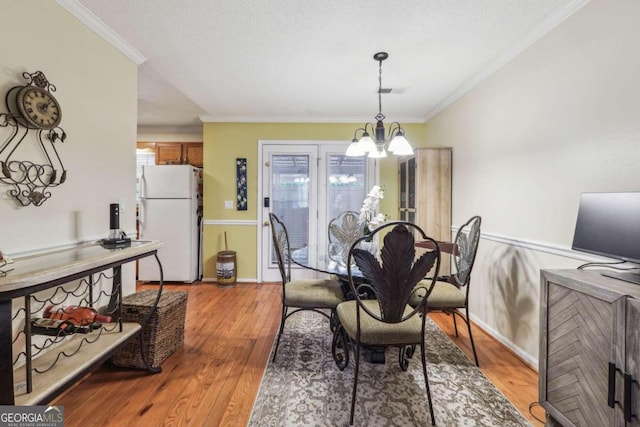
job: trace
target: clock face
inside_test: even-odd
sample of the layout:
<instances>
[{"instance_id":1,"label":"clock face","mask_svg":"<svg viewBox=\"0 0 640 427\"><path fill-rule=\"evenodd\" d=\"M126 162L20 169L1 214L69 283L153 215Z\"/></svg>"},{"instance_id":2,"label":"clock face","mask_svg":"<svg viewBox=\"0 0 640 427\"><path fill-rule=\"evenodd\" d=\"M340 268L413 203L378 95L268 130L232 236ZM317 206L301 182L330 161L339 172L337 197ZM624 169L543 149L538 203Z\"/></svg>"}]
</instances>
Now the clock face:
<instances>
[{"instance_id":1,"label":"clock face","mask_svg":"<svg viewBox=\"0 0 640 427\"><path fill-rule=\"evenodd\" d=\"M48 129L52 129L58 126L61 120L61 111L60 106L56 99L47 90L34 86L26 86L17 93L16 100L17 108L29 127Z\"/></svg>"}]
</instances>

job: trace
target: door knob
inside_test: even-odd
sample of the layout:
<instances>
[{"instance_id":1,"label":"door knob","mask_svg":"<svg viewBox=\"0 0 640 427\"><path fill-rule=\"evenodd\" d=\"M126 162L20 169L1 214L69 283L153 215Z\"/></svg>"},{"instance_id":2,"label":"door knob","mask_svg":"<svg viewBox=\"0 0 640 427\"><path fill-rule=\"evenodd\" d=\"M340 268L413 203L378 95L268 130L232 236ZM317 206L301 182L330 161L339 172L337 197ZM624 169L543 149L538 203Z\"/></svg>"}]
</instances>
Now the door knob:
<instances>
[{"instance_id":1,"label":"door knob","mask_svg":"<svg viewBox=\"0 0 640 427\"><path fill-rule=\"evenodd\" d=\"M264 221L263 226L268 227L270 225L269 222L270 221Z\"/></svg>"}]
</instances>

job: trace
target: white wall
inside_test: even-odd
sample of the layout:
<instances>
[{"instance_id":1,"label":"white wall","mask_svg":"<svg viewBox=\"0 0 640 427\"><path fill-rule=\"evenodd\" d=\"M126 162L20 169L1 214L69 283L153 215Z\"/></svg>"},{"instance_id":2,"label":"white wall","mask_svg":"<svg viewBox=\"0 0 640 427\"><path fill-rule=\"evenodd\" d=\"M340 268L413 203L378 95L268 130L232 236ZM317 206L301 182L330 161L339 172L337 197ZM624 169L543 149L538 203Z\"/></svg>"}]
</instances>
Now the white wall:
<instances>
[{"instance_id":1,"label":"white wall","mask_svg":"<svg viewBox=\"0 0 640 427\"><path fill-rule=\"evenodd\" d=\"M474 318L508 342L534 364L538 358L539 274L540 268L573 268L580 264L568 250L571 244L580 193L586 191L640 191L640 58L638 54L640 3L636 0L593 0L575 14L427 124L426 131L429 146L453 146L453 225L459 225L475 214L482 215L484 236L472 278L471 309Z\"/></svg>"},{"instance_id":2,"label":"white wall","mask_svg":"<svg viewBox=\"0 0 640 427\"><path fill-rule=\"evenodd\" d=\"M11 186L0 183L0 248L11 256L58 247L81 241L92 241L106 236L109 228L109 204L123 202L125 210L121 214L121 228L128 232L135 233L135 159L137 108L137 69L135 64L53 1L48 0L4 1L0 6L0 34L6 42L0 43L0 92L3 98L8 89L25 83L21 73L41 70L57 89L55 95L61 105L62 117L61 126L67 134L66 142L56 142L58 153L67 172L67 181L51 190L52 196L39 207L31 205L23 207L6 194ZM28 160L37 163L45 163L42 151L30 135L21 145L13 160ZM125 295L135 292L135 272L133 264L123 267L123 291ZM0 127L0 148L8 140L11 129ZM24 335L19 335L14 345L14 355L22 351ZM110 290L110 281L102 280L99 289ZM24 327L14 321L13 329L14 335ZM20 300L14 300L14 311L21 305ZM7 112L3 102L0 111Z\"/></svg>"},{"instance_id":3,"label":"white wall","mask_svg":"<svg viewBox=\"0 0 640 427\"><path fill-rule=\"evenodd\" d=\"M10 254L50 247L80 240L88 240L104 237L109 227L108 204L121 201L126 205L121 221L121 228L135 231L135 155L137 104L137 71L134 63L54 2L46 0L34 0L26 2L3 2L0 12L0 32L9 42L0 44L0 55L3 64L0 70L0 91L3 96L11 87L23 84L22 72L41 70L57 88L55 95L61 105L62 113L61 127L67 132L67 141L55 144L67 172L67 182L51 190L52 196L41 206L20 207L5 193L10 187L0 183L0 248ZM24 159L44 162L44 157L31 136L24 144ZM0 128L0 144L6 141L10 129Z\"/></svg>"},{"instance_id":4,"label":"white wall","mask_svg":"<svg viewBox=\"0 0 640 427\"><path fill-rule=\"evenodd\" d=\"M40 206L20 206L7 193L11 186L0 183L0 249L13 256L81 241L94 240L107 236L109 225L109 203L123 202L125 210L121 217L121 228L128 232L135 232L135 155L137 108L137 69L135 64L53 1L45 0L5 1L0 7L0 33L6 42L0 44L0 92L3 96L12 87L25 84L22 73L40 70L57 89L55 95L61 105L62 117L61 126L67 134L67 141L55 143L67 173L66 183L51 189L52 196ZM30 136L22 144L14 159L43 163L45 159L34 138ZM123 279L126 294L135 290L134 269L126 269ZM8 139L11 128L0 128L0 148ZM7 112L3 102L0 111Z\"/></svg>"}]
</instances>

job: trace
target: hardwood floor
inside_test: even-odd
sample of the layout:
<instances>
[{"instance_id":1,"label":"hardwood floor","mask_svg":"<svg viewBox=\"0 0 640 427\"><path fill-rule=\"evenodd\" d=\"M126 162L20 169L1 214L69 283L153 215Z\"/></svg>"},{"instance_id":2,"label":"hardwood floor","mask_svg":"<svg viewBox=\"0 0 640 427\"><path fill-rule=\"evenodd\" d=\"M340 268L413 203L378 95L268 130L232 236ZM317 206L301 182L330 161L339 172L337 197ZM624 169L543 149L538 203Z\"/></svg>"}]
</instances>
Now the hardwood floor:
<instances>
[{"instance_id":1,"label":"hardwood floor","mask_svg":"<svg viewBox=\"0 0 640 427\"><path fill-rule=\"evenodd\" d=\"M238 426L246 425L279 322L280 314L280 284L238 284L233 287L222 288L213 283L198 283L191 285L166 285L165 290L185 290L189 291L187 315L185 325L185 345L163 363L161 373L152 376L144 371L115 368L105 364L51 404L64 405L66 426L118 426L127 425L150 426ZM497 341L475 327L474 334L482 371L534 425L541 425L529 414L529 405L537 399L537 373L528 367ZM471 354L465 329L455 340L451 318L435 312L432 317L441 328L454 339L467 355ZM137 290L153 289L155 285L140 285ZM534 412L538 418L543 418L544 412L539 408Z\"/></svg>"}]
</instances>

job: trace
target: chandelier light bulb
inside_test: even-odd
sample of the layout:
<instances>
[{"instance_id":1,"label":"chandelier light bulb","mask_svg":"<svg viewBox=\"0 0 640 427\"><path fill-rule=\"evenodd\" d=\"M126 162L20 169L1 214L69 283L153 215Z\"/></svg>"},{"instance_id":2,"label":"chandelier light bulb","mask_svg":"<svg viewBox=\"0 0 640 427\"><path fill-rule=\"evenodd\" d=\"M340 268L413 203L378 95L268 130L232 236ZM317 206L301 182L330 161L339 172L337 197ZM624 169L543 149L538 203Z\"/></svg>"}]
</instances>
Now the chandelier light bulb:
<instances>
[{"instance_id":1,"label":"chandelier light bulb","mask_svg":"<svg viewBox=\"0 0 640 427\"><path fill-rule=\"evenodd\" d=\"M380 145L380 149L377 147L373 150L369 152L368 157L377 159L379 158L383 158L387 157L387 155L386 150L385 150L383 145Z\"/></svg>"},{"instance_id":2,"label":"chandelier light bulb","mask_svg":"<svg viewBox=\"0 0 640 427\"><path fill-rule=\"evenodd\" d=\"M358 142L358 144L361 150L366 153L368 153L378 150L374 141L367 132L365 132Z\"/></svg>"},{"instance_id":3,"label":"chandelier light bulb","mask_svg":"<svg viewBox=\"0 0 640 427\"><path fill-rule=\"evenodd\" d=\"M357 140L353 139L351 143L349 145L345 154L346 156L351 157L360 157L365 155L366 154L361 148Z\"/></svg>"},{"instance_id":4,"label":"chandelier light bulb","mask_svg":"<svg viewBox=\"0 0 640 427\"><path fill-rule=\"evenodd\" d=\"M394 154L400 156L411 155L415 154L411 146L407 140L404 136L404 134L399 134L394 137L389 144L388 151Z\"/></svg>"}]
</instances>

